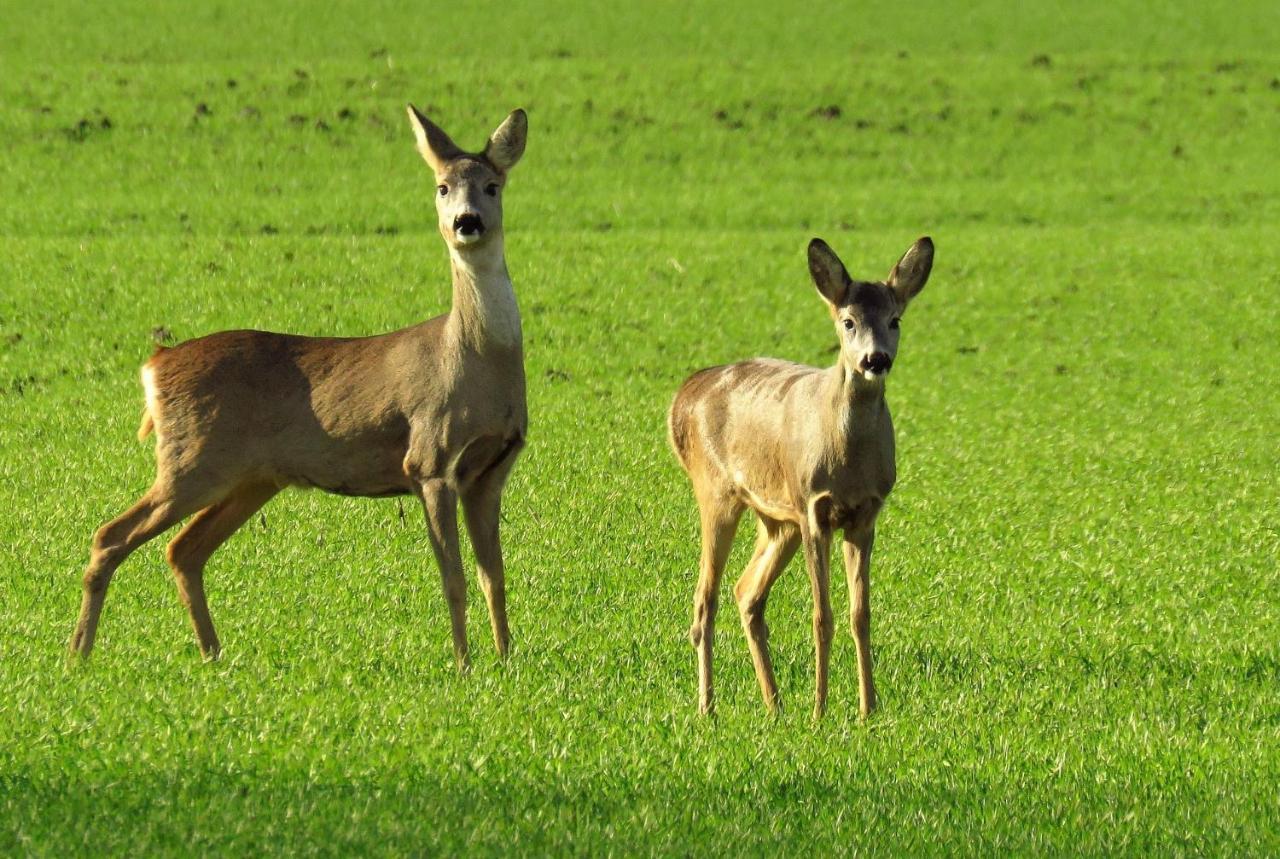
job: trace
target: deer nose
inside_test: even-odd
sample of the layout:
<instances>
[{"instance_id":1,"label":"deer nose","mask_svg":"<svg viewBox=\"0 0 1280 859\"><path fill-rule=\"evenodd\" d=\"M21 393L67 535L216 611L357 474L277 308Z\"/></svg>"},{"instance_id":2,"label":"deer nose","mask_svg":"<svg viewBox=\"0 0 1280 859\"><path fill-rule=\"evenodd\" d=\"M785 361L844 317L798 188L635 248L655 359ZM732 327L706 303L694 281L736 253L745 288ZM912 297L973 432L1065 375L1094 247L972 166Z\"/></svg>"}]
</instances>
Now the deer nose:
<instances>
[{"instance_id":1,"label":"deer nose","mask_svg":"<svg viewBox=\"0 0 1280 859\"><path fill-rule=\"evenodd\" d=\"M875 375L883 374L888 372L892 363L892 359L886 352L875 352L863 357L860 364L860 369L867 373Z\"/></svg>"},{"instance_id":2,"label":"deer nose","mask_svg":"<svg viewBox=\"0 0 1280 859\"><path fill-rule=\"evenodd\" d=\"M455 217L454 224L454 228L455 232L464 237L479 237L484 231L484 226L483 221L479 215L474 213L464 213Z\"/></svg>"}]
</instances>

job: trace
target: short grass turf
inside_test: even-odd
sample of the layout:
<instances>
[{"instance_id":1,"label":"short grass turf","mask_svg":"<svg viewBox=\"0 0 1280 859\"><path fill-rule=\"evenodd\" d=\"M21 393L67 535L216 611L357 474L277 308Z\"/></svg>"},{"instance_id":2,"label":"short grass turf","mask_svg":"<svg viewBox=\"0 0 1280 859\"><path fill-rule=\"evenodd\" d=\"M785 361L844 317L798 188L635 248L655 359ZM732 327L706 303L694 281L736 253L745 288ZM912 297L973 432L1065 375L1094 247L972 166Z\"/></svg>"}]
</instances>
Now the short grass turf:
<instances>
[{"instance_id":1,"label":"short grass turf","mask_svg":"<svg viewBox=\"0 0 1280 859\"><path fill-rule=\"evenodd\" d=\"M1280 261L1280 8L1272 3L1122 3L1060 6L978 2L853 11L816 4L467 4L415 9L388 4L0 4L0 852L7 854L937 854L1276 855L1280 848L1280 576L1277 572ZM352 336L392 329L446 310L448 267L402 105L414 99L464 144L476 146L513 106L530 110L530 146L507 191L508 259L524 311L532 432L508 490L504 521L515 654L499 665L472 585L473 674L454 673L445 608L416 504L287 492L213 558L207 582L225 656L202 663L156 540L116 574L91 663L65 660L91 533L149 485L151 452L133 439L142 403L135 373L158 326L182 339L233 326ZM797 561L778 584L769 610L785 715L765 719L734 610L726 599L717 642L719 717L696 717L694 659L686 639L697 551L694 501L664 442L664 410L679 381L697 367L763 354L830 364L835 340L804 269L805 242L824 236L860 276L881 276L914 238L928 232L939 247L932 282L910 310L889 394L898 425L900 482L882 517L873 569L874 641L883 710L859 723L852 639L842 631L834 649L830 714L813 723L809 585ZM746 560L746 527L728 577Z\"/></svg>"}]
</instances>

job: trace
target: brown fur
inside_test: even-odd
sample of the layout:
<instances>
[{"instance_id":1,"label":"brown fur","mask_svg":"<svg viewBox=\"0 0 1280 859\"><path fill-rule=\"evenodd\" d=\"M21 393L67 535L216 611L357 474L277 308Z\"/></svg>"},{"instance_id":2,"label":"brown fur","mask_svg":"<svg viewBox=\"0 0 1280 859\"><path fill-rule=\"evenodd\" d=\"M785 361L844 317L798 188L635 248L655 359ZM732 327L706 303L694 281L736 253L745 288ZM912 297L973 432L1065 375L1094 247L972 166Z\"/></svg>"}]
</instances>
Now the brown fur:
<instances>
[{"instance_id":1,"label":"brown fur","mask_svg":"<svg viewBox=\"0 0 1280 859\"><path fill-rule=\"evenodd\" d=\"M819 239L810 244L810 269L832 315L841 343L841 360L828 371L773 359L759 359L702 370L689 378L675 395L668 417L670 442L693 486L702 524L702 554L690 637L699 655L699 708L706 713L713 708L712 645L720 579L742 512L753 509L759 520L755 553L733 590L764 700L770 710L777 708L777 690L768 649L764 610L770 588L797 549L803 547L813 590L816 658L816 715L825 710L829 651L833 627L829 598L829 554L833 531L842 530L859 664L861 713L867 716L877 703L871 673L869 614L869 563L876 518L896 479L893 429L876 361L891 362L897 347L897 318L929 277L933 243L923 238L908 251L885 283L853 283L836 255Z\"/></svg>"},{"instance_id":2,"label":"brown fur","mask_svg":"<svg viewBox=\"0 0 1280 859\"><path fill-rule=\"evenodd\" d=\"M106 590L115 569L138 546L190 515L196 514L169 546L168 557L203 653L212 657L220 650L203 592L203 567L214 550L283 487L313 487L337 494L369 497L414 494L421 498L450 609L455 653L460 668L468 666L464 593L455 508L462 501L499 653L506 655L509 639L498 525L501 491L528 431L519 315L505 264L498 191L523 149L526 122L519 110L500 126L482 156L465 154L426 118L409 108L420 149L448 195L436 194L440 228L453 261L453 304L449 313L392 333L362 338L319 338L255 331L225 331L157 351L142 369L148 399L138 437L155 431L157 472L153 486L130 510L98 530L85 576L82 610L70 647L85 657L91 651ZM483 232L468 237L455 230L460 214L484 223Z\"/></svg>"}]
</instances>

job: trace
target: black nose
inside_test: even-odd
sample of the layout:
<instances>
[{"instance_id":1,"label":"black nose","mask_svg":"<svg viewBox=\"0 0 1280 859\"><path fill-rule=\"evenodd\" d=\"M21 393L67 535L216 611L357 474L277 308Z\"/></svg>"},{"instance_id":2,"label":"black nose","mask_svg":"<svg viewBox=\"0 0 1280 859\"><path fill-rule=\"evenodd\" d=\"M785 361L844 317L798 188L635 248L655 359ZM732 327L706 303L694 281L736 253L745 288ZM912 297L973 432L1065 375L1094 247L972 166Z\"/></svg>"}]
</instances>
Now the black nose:
<instances>
[{"instance_id":1,"label":"black nose","mask_svg":"<svg viewBox=\"0 0 1280 859\"><path fill-rule=\"evenodd\" d=\"M466 236L480 236L484 231L484 225L482 219L478 214L466 213L457 216L454 221L454 229L458 234Z\"/></svg>"},{"instance_id":2,"label":"black nose","mask_svg":"<svg viewBox=\"0 0 1280 859\"><path fill-rule=\"evenodd\" d=\"M861 369L875 374L880 374L887 373L891 367L892 361L891 357L887 353L881 352L875 352L863 358L861 362Z\"/></svg>"}]
</instances>

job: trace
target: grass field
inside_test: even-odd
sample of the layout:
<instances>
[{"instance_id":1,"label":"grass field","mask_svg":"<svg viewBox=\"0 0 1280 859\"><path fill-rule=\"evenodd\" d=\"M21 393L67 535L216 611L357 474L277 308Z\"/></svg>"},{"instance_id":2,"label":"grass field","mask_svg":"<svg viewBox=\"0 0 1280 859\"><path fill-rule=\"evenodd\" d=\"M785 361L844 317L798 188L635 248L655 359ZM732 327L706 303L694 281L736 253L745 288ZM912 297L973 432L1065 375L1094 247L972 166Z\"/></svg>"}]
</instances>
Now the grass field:
<instances>
[{"instance_id":1,"label":"grass field","mask_svg":"<svg viewBox=\"0 0 1280 859\"><path fill-rule=\"evenodd\" d=\"M1280 5L1264 3L943 4L857 13L820 5L641 3L607 13L596 5L462 4L436 14L390 4L15 4L0 7L0 854L96 854L1042 854L1280 854L1280 164ZM142 401L136 374L160 325L182 339L233 326L352 336L398 328L448 308L448 264L402 105L413 99L465 145L476 146L513 106L529 109L529 148L506 193L507 254L524 315L532 436L507 492L504 529L515 653L499 664L472 580L473 673L456 676L440 584L417 505L286 492L212 560L207 584L225 655L203 664L157 540L132 557L114 579L93 661L76 667L65 660L92 531L150 484L151 449L134 441ZM716 720L698 719L688 625L697 551L695 505L663 437L666 403L690 370L760 354L830 364L835 340L804 266L808 238L824 236L859 276L879 278L919 234L938 243L933 280L909 312L889 393L898 429L899 484L882 516L873 571L874 639L882 711L860 724L846 596L837 589L830 713L813 723L809 584L796 561L775 590L769 619L785 714L766 720L732 607L720 614ZM728 574L735 578L750 548L744 528Z\"/></svg>"}]
</instances>

